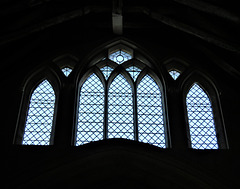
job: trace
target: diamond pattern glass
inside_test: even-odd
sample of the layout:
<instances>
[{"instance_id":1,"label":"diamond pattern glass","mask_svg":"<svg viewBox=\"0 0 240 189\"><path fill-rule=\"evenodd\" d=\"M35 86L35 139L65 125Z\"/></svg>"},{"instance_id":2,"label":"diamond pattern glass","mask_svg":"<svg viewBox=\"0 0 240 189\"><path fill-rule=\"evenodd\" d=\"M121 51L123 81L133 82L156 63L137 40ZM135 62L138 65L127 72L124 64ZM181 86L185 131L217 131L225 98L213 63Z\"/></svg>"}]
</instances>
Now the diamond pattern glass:
<instances>
[{"instance_id":1,"label":"diamond pattern glass","mask_svg":"<svg viewBox=\"0 0 240 189\"><path fill-rule=\"evenodd\" d=\"M108 79L110 75L113 70L114 69L108 66L104 66L106 67L103 67L100 69L102 72L106 80Z\"/></svg>"},{"instance_id":2,"label":"diamond pattern glass","mask_svg":"<svg viewBox=\"0 0 240 189\"><path fill-rule=\"evenodd\" d=\"M216 138L215 126L213 117L212 106L207 94L204 91L199 85L195 83L189 91L186 98L188 117L190 132L191 142L192 148L197 149L218 149L217 136Z\"/></svg>"},{"instance_id":3,"label":"diamond pattern glass","mask_svg":"<svg viewBox=\"0 0 240 189\"><path fill-rule=\"evenodd\" d=\"M88 77L88 78L82 86L81 88L79 104L78 121L77 131L76 144L77 146L80 145L94 141L102 140L103 138L103 131L104 109L104 89L102 84L99 78L94 74Z\"/></svg>"},{"instance_id":4,"label":"diamond pattern glass","mask_svg":"<svg viewBox=\"0 0 240 189\"><path fill-rule=\"evenodd\" d=\"M153 79L153 78L148 75L146 75L141 81L138 86L137 89L137 102L138 126L139 140L140 142L149 143L153 145L158 146L162 148L166 148L165 141L165 133L163 117L161 94L159 87Z\"/></svg>"},{"instance_id":5,"label":"diamond pattern glass","mask_svg":"<svg viewBox=\"0 0 240 189\"><path fill-rule=\"evenodd\" d=\"M124 138L133 140L134 139L133 118L133 96L131 87L125 78L120 74L113 80L113 81L110 86L108 96L108 138Z\"/></svg>"},{"instance_id":6,"label":"diamond pattern glass","mask_svg":"<svg viewBox=\"0 0 240 189\"><path fill-rule=\"evenodd\" d=\"M117 50L119 51L114 52L109 55L109 59L117 63L117 64L121 64L127 61L128 60L132 59L132 56L128 53L122 50Z\"/></svg>"},{"instance_id":7,"label":"diamond pattern glass","mask_svg":"<svg viewBox=\"0 0 240 189\"><path fill-rule=\"evenodd\" d=\"M62 71L67 78L72 71L72 69L68 67L66 67L62 69Z\"/></svg>"},{"instance_id":8,"label":"diamond pattern glass","mask_svg":"<svg viewBox=\"0 0 240 189\"><path fill-rule=\"evenodd\" d=\"M180 72L176 71L177 70L173 70L169 72L169 73L174 80L175 80L180 76Z\"/></svg>"},{"instance_id":9,"label":"diamond pattern glass","mask_svg":"<svg viewBox=\"0 0 240 189\"><path fill-rule=\"evenodd\" d=\"M128 71L131 76L132 77L135 82L137 78L141 71L141 69L139 69L139 68L135 66L130 66L132 67L129 67L125 70Z\"/></svg>"},{"instance_id":10,"label":"diamond pattern glass","mask_svg":"<svg viewBox=\"0 0 240 189\"><path fill-rule=\"evenodd\" d=\"M48 81L44 80L43 82L39 84L32 94L30 101L27 118L26 122L24 135L22 144L27 145L49 145L51 136L53 119L55 104L55 93L52 87Z\"/></svg>"}]
</instances>

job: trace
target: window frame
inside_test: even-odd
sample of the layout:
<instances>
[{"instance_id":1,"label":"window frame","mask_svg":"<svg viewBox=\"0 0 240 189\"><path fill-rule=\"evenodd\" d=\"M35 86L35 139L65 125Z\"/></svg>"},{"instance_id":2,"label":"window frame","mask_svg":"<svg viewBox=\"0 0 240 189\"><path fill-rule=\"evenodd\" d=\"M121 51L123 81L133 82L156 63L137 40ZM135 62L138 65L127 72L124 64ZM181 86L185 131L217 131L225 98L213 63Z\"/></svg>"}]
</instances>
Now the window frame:
<instances>
[{"instance_id":1,"label":"window frame","mask_svg":"<svg viewBox=\"0 0 240 189\"><path fill-rule=\"evenodd\" d=\"M158 86L161 93L163 114L164 127L165 135L165 148L170 148L171 146L170 135L170 131L169 127L167 110L166 99L166 91L165 87L161 73L155 73L152 68L152 64L150 68L147 62L146 65L137 59L133 58L121 64L118 64L106 57L106 59L97 62L93 65L86 66L84 70L82 70L82 74L79 72L76 83L76 98L75 102L76 102L74 113L74 124L72 142L73 145L76 146L78 119L79 103L81 87L90 75L94 73L98 76L101 81L103 85L105 94L104 109L104 118L103 122L104 126L103 132L104 132L103 136L103 140L107 139L108 133L108 91L112 82L118 74L122 74L128 82L132 88L133 100L133 114L134 136L134 140L138 142L138 133L137 110L137 87L143 77L147 74L152 77ZM141 69L141 72L135 82L134 81L129 73L125 69L131 66L135 66ZM105 66L107 65L113 68L113 70L106 81L103 74L100 69L100 68Z\"/></svg>"},{"instance_id":2,"label":"window frame","mask_svg":"<svg viewBox=\"0 0 240 189\"><path fill-rule=\"evenodd\" d=\"M218 149L214 149L214 150L223 149L228 149L229 147L228 145L226 132L223 117L220 100L219 94L218 90L212 80L205 75L200 72L196 70L194 70L188 76L182 84L182 99L184 110L184 115L187 133L186 132L188 143L188 148L192 148L191 145L191 140L189 124L187 108L186 100L188 92L195 83L198 84L207 95L211 103L212 107L212 111L215 127L216 134L218 145ZM196 149L199 150L201 149ZM205 150L207 149L202 149Z\"/></svg>"},{"instance_id":3,"label":"window frame","mask_svg":"<svg viewBox=\"0 0 240 189\"><path fill-rule=\"evenodd\" d=\"M117 76L121 74L126 80L130 86L132 91L133 109L133 137L135 141L136 139L136 131L135 116L134 106L135 107L134 101L135 103L134 94L134 85L131 80L131 77L125 69L121 66L117 67L116 67L115 71L114 69L113 71L109 78L107 82L107 94L106 92L107 99L106 104L107 102L106 108L107 106L106 117L108 118L108 113L109 109L108 107L109 103L108 99L109 95L109 90L112 83L115 79ZM106 121L106 126L105 124L106 132L106 139L110 139L108 137L108 120L107 118Z\"/></svg>"},{"instance_id":4,"label":"window frame","mask_svg":"<svg viewBox=\"0 0 240 189\"><path fill-rule=\"evenodd\" d=\"M165 90L163 80L162 82L159 76L151 69L147 66L146 66L139 75L136 81L136 97L137 95L137 88L143 78L147 75L148 75L155 81L158 86L161 93L162 110L163 112L163 119L164 125L163 123L165 134L165 148L171 148L170 130L169 126L169 122L167 107L167 99L166 92Z\"/></svg>"},{"instance_id":5,"label":"window frame","mask_svg":"<svg viewBox=\"0 0 240 189\"><path fill-rule=\"evenodd\" d=\"M53 145L54 143L56 121L57 117L58 105L60 89L60 80L57 73L55 73L54 69L50 68L42 67L37 72L33 72L31 75L26 78L23 84L22 89L22 95L19 113L18 114L17 124L13 140L13 143L18 145L22 145L24 135L28 112L29 110L30 101L33 93L38 86L40 84L45 80L47 80L50 84L53 89L55 94L55 98L54 111L52 123L52 129L50 138L49 145Z\"/></svg>"},{"instance_id":6,"label":"window frame","mask_svg":"<svg viewBox=\"0 0 240 189\"><path fill-rule=\"evenodd\" d=\"M94 74L98 77L102 84L104 89L104 94L106 91L106 85L104 81L105 79L104 75L102 73L99 68L94 65L84 74L83 75L81 79L77 82L76 95L75 105L74 114L74 124L72 138L72 143L75 147L76 146L77 132L78 124L79 108L80 102L79 104L80 98L81 89L86 80L93 74ZM103 123L104 125L105 115L105 109L106 97L104 97L104 118ZM105 137L105 128L103 124L103 138L104 139Z\"/></svg>"}]
</instances>

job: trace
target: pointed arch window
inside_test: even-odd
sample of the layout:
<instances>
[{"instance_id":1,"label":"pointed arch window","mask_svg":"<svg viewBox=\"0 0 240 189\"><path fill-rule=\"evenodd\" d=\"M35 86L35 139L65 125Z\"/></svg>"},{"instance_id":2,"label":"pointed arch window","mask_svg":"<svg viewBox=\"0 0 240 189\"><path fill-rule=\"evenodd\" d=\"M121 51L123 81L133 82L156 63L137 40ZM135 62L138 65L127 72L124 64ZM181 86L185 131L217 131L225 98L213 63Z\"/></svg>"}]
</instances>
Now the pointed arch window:
<instances>
[{"instance_id":1,"label":"pointed arch window","mask_svg":"<svg viewBox=\"0 0 240 189\"><path fill-rule=\"evenodd\" d=\"M138 112L137 111L138 117L138 125L139 141L153 144L154 145L164 148L166 147L165 140L165 133L163 115L162 99L161 92L158 86L152 77L148 75L146 75L141 81L137 89L137 102L138 108L137 106Z\"/></svg>"},{"instance_id":2,"label":"pointed arch window","mask_svg":"<svg viewBox=\"0 0 240 189\"><path fill-rule=\"evenodd\" d=\"M213 115L212 105L210 99L204 90L199 84L196 83L195 82L189 91L186 98L187 111L189 126L189 131L191 143L192 148L199 149L218 149L218 144L215 127L215 123Z\"/></svg>"},{"instance_id":3,"label":"pointed arch window","mask_svg":"<svg viewBox=\"0 0 240 189\"><path fill-rule=\"evenodd\" d=\"M134 60L132 56L124 57L124 50L121 49L110 54L108 59L103 59L95 65L91 67L89 71L92 75L86 79L80 90L78 110L77 128L76 135L75 144L79 145L98 140L114 138L121 138L138 141L151 144L163 148L167 148L166 131L166 124L164 120L163 100L160 86L156 83L157 78L154 73L149 67L138 60ZM116 58L120 55L116 53L120 53L123 58L122 62Z\"/></svg>"},{"instance_id":4,"label":"pointed arch window","mask_svg":"<svg viewBox=\"0 0 240 189\"><path fill-rule=\"evenodd\" d=\"M109 89L108 98L108 138L121 138L134 139L133 117L133 97L132 90L130 85L124 77L120 74L113 80Z\"/></svg>"},{"instance_id":5,"label":"pointed arch window","mask_svg":"<svg viewBox=\"0 0 240 189\"><path fill-rule=\"evenodd\" d=\"M87 143L93 141L102 140L103 138L103 132L104 110L104 89L102 84L99 78L94 74L91 74L87 79L81 87L79 104L78 115L77 136L76 141L76 145L79 145Z\"/></svg>"},{"instance_id":6,"label":"pointed arch window","mask_svg":"<svg viewBox=\"0 0 240 189\"><path fill-rule=\"evenodd\" d=\"M29 105L27 117L26 121L24 134L22 144L27 145L49 145L52 137L53 118L54 114L55 104L55 93L50 83L46 80L43 80L32 93Z\"/></svg>"},{"instance_id":7,"label":"pointed arch window","mask_svg":"<svg viewBox=\"0 0 240 189\"><path fill-rule=\"evenodd\" d=\"M163 87L160 80L154 72L150 63L145 64L140 60L134 57L132 52L119 48L109 52L108 58L103 58L95 64L91 64L83 78L77 77L82 84L78 89L78 103L76 103L75 135L74 144L78 146L91 142L111 138L121 138L138 141L151 144L166 149L169 145L167 140L168 136L168 132L166 124ZM188 128L188 134L191 147L195 149L209 149L228 148L221 112L220 103L216 99L218 98L216 89L203 78L199 74L185 81L186 82L183 86L184 99L186 107L185 112ZM49 145L53 143L53 138L56 98L59 99L60 83L50 72L44 73L42 72L32 79L34 80L26 84L25 93L27 97L24 101L19 116L19 121L14 140L16 144L31 145ZM183 71L177 67L170 65L171 66L167 71L175 81ZM71 72L72 69L62 63L59 67L67 78ZM41 82L33 91L33 87L37 81L42 80L43 74L46 79ZM72 80L64 78L64 84L69 84ZM203 84L206 90L199 83Z\"/></svg>"}]
</instances>

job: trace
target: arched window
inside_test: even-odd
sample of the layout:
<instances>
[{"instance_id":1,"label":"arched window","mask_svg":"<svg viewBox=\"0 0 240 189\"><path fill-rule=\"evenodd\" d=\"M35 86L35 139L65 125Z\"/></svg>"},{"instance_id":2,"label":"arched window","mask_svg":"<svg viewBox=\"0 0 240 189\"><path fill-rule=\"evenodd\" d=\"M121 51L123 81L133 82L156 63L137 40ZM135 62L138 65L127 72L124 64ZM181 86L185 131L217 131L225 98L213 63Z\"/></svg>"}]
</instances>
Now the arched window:
<instances>
[{"instance_id":1,"label":"arched window","mask_svg":"<svg viewBox=\"0 0 240 189\"><path fill-rule=\"evenodd\" d=\"M55 120L55 110L61 90L61 99L64 99L69 93L77 91L77 102L74 111L74 128L71 132L74 130L74 145L82 145L94 141L115 138L122 138L151 144L162 148L166 148L170 146L167 139L169 135L166 124L167 120L165 108L164 84L161 74L156 72L153 65L138 52L134 52L129 48L123 49L124 45L119 45L117 49L114 48L108 49L108 56L102 57L107 53L102 53L83 68L77 70L75 61L67 65L65 61L55 61L63 73L58 69L55 73L54 68L48 69L44 68L30 78L23 88L24 94L18 122L14 140L15 144L34 145L46 145L53 144L53 139ZM165 74L169 79L165 79L172 83L174 87L182 86L183 90L183 98L185 109L185 118L188 131L188 136L189 146L195 149L209 149L228 148L219 99L216 87L206 77L202 77L196 70L193 74L189 76L189 72L185 72L187 66L166 62L167 71L170 75ZM56 144L62 139L60 134L64 131L58 126L55 139ZM61 108L57 111L62 118L65 113ZM179 90L168 90L175 94L181 94ZM71 103L66 101L61 103L60 107ZM67 100L73 100L75 103L75 98L70 98ZM34 88L39 81L43 81ZM71 85L74 81L78 85ZM173 82L170 76L177 81ZM56 76L60 72L60 77ZM62 119L57 119L57 123Z\"/></svg>"},{"instance_id":2,"label":"arched window","mask_svg":"<svg viewBox=\"0 0 240 189\"><path fill-rule=\"evenodd\" d=\"M148 75L145 75L145 76L141 81L137 89L137 93L138 125L139 141L150 143L157 146L164 148L166 147L165 140L165 133L163 115L162 99L161 92L158 86L154 80L153 78Z\"/></svg>"},{"instance_id":3,"label":"arched window","mask_svg":"<svg viewBox=\"0 0 240 189\"><path fill-rule=\"evenodd\" d=\"M22 144L27 145L48 145L50 144L50 140L52 136L52 131L53 119L55 107L55 93L50 83L46 80L43 80L32 93L29 105L27 117L26 121L24 134Z\"/></svg>"},{"instance_id":4,"label":"arched window","mask_svg":"<svg viewBox=\"0 0 240 189\"><path fill-rule=\"evenodd\" d=\"M79 145L84 144L89 142L103 139L103 132L104 110L104 89L102 84L99 78L94 74L91 74L87 79L81 87L79 104L77 132L76 145Z\"/></svg>"},{"instance_id":5,"label":"arched window","mask_svg":"<svg viewBox=\"0 0 240 189\"><path fill-rule=\"evenodd\" d=\"M136 140L158 146L162 148L167 148L166 135L166 124L164 120L164 111L162 90L159 85L160 81L149 66L138 60L133 57L133 53L129 54L127 50L121 48L110 52L108 58L101 58L101 60L94 65L90 67L88 73L92 73L80 87L78 111L77 127L76 132L75 145L79 145L98 140L114 138L123 138L131 140Z\"/></svg>"},{"instance_id":6,"label":"arched window","mask_svg":"<svg viewBox=\"0 0 240 189\"><path fill-rule=\"evenodd\" d=\"M134 139L133 117L133 97L132 90L130 85L124 77L120 74L113 80L113 81L110 86L108 96L108 138L121 138Z\"/></svg>"},{"instance_id":7,"label":"arched window","mask_svg":"<svg viewBox=\"0 0 240 189\"><path fill-rule=\"evenodd\" d=\"M218 149L218 144L215 127L215 121L214 121L212 105L211 101L209 97L204 90L199 84L195 83L194 83L192 87L190 89L187 95L186 100L187 112L188 116L189 128L191 143L192 148L199 149Z\"/></svg>"}]
</instances>

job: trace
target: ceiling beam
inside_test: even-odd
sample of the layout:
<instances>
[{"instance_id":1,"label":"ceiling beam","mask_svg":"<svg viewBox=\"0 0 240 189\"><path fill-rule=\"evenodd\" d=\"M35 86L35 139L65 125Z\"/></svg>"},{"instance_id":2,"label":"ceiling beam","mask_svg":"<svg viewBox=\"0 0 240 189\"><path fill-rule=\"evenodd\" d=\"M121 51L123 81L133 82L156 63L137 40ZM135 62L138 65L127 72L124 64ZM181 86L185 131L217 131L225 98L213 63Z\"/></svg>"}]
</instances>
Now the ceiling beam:
<instances>
[{"instance_id":1,"label":"ceiling beam","mask_svg":"<svg viewBox=\"0 0 240 189\"><path fill-rule=\"evenodd\" d=\"M16 32L5 35L0 37L0 46L16 40L20 39L33 33L38 32L58 24L64 23L65 22L82 16L90 13L91 12L97 12L95 13L104 12L112 12L112 26L114 34L120 35L123 33L122 0L113 0L113 5L112 9L101 7L86 7L66 13L50 19L38 24L28 27ZM240 54L240 47L236 44L227 41L209 33L203 31L191 26L168 17L164 15L159 12L153 11L144 7L134 7L134 10L130 9L126 12L132 13L130 12L145 14L151 18L156 20L164 24L201 39L224 49L233 52Z\"/></svg>"},{"instance_id":2,"label":"ceiling beam","mask_svg":"<svg viewBox=\"0 0 240 189\"><path fill-rule=\"evenodd\" d=\"M118 35L122 35L123 31L123 24L122 7L122 0L113 0L113 4L112 17L112 21L113 33Z\"/></svg>"},{"instance_id":3,"label":"ceiling beam","mask_svg":"<svg viewBox=\"0 0 240 189\"><path fill-rule=\"evenodd\" d=\"M65 22L88 14L95 9L94 8L88 7L84 7L86 8L79 9L63 14L50 19L44 21L38 24L24 28L22 30L8 34L9 35L1 36L0 39L0 45L3 45L8 43L25 37L33 33L38 32L51 27Z\"/></svg>"},{"instance_id":4,"label":"ceiling beam","mask_svg":"<svg viewBox=\"0 0 240 189\"><path fill-rule=\"evenodd\" d=\"M158 21L173 28L177 29L181 31L189 34L196 37L215 45L229 51L240 54L240 47L225 40L221 39L218 37L214 35L210 34L198 29L176 20L163 15L157 12L152 11L146 8L141 8L140 10L145 14L149 16L149 17Z\"/></svg>"},{"instance_id":5,"label":"ceiling beam","mask_svg":"<svg viewBox=\"0 0 240 189\"><path fill-rule=\"evenodd\" d=\"M230 12L225 10L225 9L218 7L209 3L201 1L202 0L172 0L180 4L185 5L194 9L211 14L222 18L227 19L233 22L238 23L240 22L240 18L234 14Z\"/></svg>"}]
</instances>

